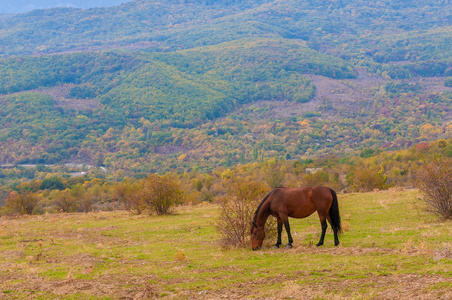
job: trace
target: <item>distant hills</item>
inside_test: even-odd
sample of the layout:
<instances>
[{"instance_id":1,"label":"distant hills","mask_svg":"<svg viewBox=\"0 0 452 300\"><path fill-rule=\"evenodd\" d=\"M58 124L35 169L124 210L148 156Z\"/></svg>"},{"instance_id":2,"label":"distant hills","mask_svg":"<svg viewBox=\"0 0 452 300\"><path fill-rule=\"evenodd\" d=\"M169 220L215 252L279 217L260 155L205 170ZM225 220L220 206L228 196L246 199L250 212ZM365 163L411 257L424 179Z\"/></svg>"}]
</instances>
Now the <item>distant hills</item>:
<instances>
[{"instance_id":1,"label":"distant hills","mask_svg":"<svg viewBox=\"0 0 452 300\"><path fill-rule=\"evenodd\" d=\"M132 0L20 0L12 1L2 0L0 3L0 14L14 14L27 12L36 9L44 9L60 7L85 8L102 7L108 7L122 4L123 3L131 1Z\"/></svg>"},{"instance_id":2,"label":"distant hills","mask_svg":"<svg viewBox=\"0 0 452 300\"><path fill-rule=\"evenodd\" d=\"M137 174L153 171L204 169L255 161L271 156L281 159L301 159L332 154L341 156L368 148L399 148L451 135L452 89L444 84L452 75L452 22L450 1L377 1L351 0L323 1L216 1L136 0L119 6L87 9L61 8L38 10L0 18L0 154L0 163L31 163L46 164L81 162Z\"/></svg>"}]
</instances>

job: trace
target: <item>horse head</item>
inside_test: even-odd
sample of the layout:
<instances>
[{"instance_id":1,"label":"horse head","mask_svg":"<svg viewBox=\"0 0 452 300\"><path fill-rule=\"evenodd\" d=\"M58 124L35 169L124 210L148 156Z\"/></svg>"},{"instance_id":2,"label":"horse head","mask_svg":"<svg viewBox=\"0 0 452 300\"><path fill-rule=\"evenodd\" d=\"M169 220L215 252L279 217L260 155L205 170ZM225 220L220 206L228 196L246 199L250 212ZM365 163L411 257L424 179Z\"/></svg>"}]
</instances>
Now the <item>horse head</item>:
<instances>
[{"instance_id":1,"label":"horse head","mask_svg":"<svg viewBox=\"0 0 452 300\"><path fill-rule=\"evenodd\" d=\"M253 250L259 250L262 246L263 241L265 237L265 235L264 226L260 226L258 225L254 222L252 222L251 225L251 246Z\"/></svg>"}]
</instances>

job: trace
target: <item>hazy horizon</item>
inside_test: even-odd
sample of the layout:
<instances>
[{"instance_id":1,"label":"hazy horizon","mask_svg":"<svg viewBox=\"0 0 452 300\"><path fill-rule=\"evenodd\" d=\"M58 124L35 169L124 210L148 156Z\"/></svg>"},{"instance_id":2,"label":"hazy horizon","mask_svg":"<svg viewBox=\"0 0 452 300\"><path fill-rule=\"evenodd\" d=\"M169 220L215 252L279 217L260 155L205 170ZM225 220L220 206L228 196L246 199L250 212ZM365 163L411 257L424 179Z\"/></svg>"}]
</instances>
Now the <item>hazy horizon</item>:
<instances>
[{"instance_id":1,"label":"hazy horizon","mask_svg":"<svg viewBox=\"0 0 452 300\"><path fill-rule=\"evenodd\" d=\"M9 14L24 13L36 9L42 9L60 7L88 8L99 7L107 7L119 5L126 2L130 2L133 0L18 0L14 1L6 0L0 0L0 14Z\"/></svg>"}]
</instances>

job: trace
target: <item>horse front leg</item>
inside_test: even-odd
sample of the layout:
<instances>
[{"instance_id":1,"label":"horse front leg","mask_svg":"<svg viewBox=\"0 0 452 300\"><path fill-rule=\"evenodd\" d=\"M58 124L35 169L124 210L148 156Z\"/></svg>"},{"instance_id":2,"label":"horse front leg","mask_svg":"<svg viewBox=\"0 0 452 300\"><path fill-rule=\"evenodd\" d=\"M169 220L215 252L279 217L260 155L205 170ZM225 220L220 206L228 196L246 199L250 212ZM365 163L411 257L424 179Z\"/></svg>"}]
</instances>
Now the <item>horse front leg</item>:
<instances>
[{"instance_id":1,"label":"horse front leg","mask_svg":"<svg viewBox=\"0 0 452 300\"><path fill-rule=\"evenodd\" d=\"M277 243L275 244L273 248L279 248L282 242L281 238L283 223L281 219L279 218L277 218L277 232L278 234L277 239Z\"/></svg>"},{"instance_id":2,"label":"horse front leg","mask_svg":"<svg viewBox=\"0 0 452 300\"><path fill-rule=\"evenodd\" d=\"M290 227L288 219L286 218L284 221L284 226L286 230L288 237L288 243L286 247L288 249L289 249L293 248L292 243L293 243L293 239L290 232Z\"/></svg>"}]
</instances>

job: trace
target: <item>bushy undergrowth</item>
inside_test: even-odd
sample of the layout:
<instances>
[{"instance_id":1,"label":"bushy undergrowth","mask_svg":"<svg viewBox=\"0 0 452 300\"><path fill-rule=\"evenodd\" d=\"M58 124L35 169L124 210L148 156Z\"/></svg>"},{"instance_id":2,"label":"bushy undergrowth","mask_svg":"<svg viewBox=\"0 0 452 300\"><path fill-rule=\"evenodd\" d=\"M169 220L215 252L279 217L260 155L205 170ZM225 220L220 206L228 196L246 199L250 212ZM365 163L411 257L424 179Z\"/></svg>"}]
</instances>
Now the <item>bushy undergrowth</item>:
<instances>
[{"instance_id":1,"label":"bushy undergrowth","mask_svg":"<svg viewBox=\"0 0 452 300\"><path fill-rule=\"evenodd\" d=\"M354 168L354 172L350 174L353 175L348 177L350 185L354 191L363 192L368 192L374 190L384 190L389 188L392 184L387 184L388 176L384 174L384 170L382 166L379 166L374 164L366 165L362 164Z\"/></svg>"},{"instance_id":2,"label":"bushy undergrowth","mask_svg":"<svg viewBox=\"0 0 452 300\"><path fill-rule=\"evenodd\" d=\"M30 192L24 193L11 192L9 196L6 198L5 205L3 209L4 213L8 215L25 214L32 214L39 201L39 196L35 194Z\"/></svg>"},{"instance_id":3,"label":"bushy undergrowth","mask_svg":"<svg viewBox=\"0 0 452 300\"><path fill-rule=\"evenodd\" d=\"M431 143L420 143L409 149L404 150L380 152L376 151L365 151L366 155L342 157L328 156L316 159L280 160L271 157L252 164L240 164L228 170L221 166L206 174L195 168L180 173L154 174L127 178L125 174L101 174L89 171L85 176L69 177L66 172L76 170L41 166L35 167L39 180L26 180L19 176L15 181L6 181L2 174L22 174L30 169L18 168L0 170L0 214L37 214L61 212L86 212L100 210L107 211L117 209L124 209L135 214L163 214L169 212L168 208L180 203L195 204L202 202L220 202L224 199L237 196L231 190L233 176L245 182L258 182L264 186L264 194L277 186L296 187L320 185L329 187L339 192L360 192L386 189L391 186L400 187L413 187L416 179L420 177L419 169L435 157L450 157L452 153L452 140L441 140ZM39 202L32 209L18 208L13 203L19 204L28 193L34 194ZM225 179L230 181L227 185Z\"/></svg>"},{"instance_id":4,"label":"bushy undergrowth","mask_svg":"<svg viewBox=\"0 0 452 300\"><path fill-rule=\"evenodd\" d=\"M133 182L126 181L116 186L115 190L119 197L122 201L126 209L135 214L139 214L144 213L161 215L170 213L174 206L183 202L183 194L179 182L172 176L170 174L162 176L153 174L145 179Z\"/></svg>"}]
</instances>

